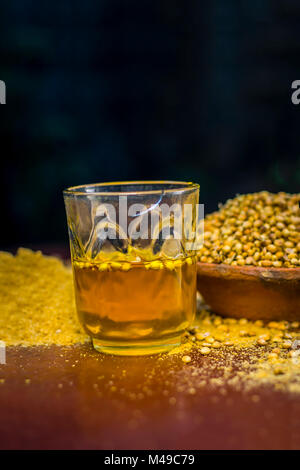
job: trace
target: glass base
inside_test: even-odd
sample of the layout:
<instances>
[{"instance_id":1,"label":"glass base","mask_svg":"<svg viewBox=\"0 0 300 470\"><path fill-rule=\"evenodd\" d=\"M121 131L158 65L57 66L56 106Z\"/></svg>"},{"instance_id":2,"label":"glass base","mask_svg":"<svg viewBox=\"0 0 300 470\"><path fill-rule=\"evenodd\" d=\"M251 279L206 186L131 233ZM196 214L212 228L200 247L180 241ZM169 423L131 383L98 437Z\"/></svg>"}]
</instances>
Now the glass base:
<instances>
[{"instance_id":1,"label":"glass base","mask_svg":"<svg viewBox=\"0 0 300 470\"><path fill-rule=\"evenodd\" d=\"M134 356L149 355L161 353L166 352L181 344L181 336L176 336L176 337L165 340L165 342L159 341L151 341L143 343L138 343L110 342L103 340L92 338L93 345L96 350L103 353L115 355L130 356Z\"/></svg>"}]
</instances>

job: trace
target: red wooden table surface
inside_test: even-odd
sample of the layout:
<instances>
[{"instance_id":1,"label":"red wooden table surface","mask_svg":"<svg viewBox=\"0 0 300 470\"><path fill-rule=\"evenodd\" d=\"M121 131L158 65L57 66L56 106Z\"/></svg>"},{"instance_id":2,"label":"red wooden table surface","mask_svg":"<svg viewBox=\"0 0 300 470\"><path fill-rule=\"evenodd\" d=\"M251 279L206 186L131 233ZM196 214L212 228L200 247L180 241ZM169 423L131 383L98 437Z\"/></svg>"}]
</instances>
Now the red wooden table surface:
<instances>
[{"instance_id":1,"label":"red wooden table surface","mask_svg":"<svg viewBox=\"0 0 300 470\"><path fill-rule=\"evenodd\" d=\"M298 396L276 391L270 387L247 391L237 391L225 384L222 388L206 387L197 388L204 365L213 358L192 353L192 364L186 365L176 356L124 358L103 355L94 351L89 344L74 347L24 348L8 348L6 365L0 365L0 405L1 409L0 432L0 449L81 449L85 448L112 449L300 449L300 402Z\"/></svg>"},{"instance_id":2,"label":"red wooden table surface","mask_svg":"<svg viewBox=\"0 0 300 470\"><path fill-rule=\"evenodd\" d=\"M205 373L216 378L219 374L213 354L205 357L196 352L191 353L192 360L191 364L184 364L179 356L124 357L108 356L95 352L90 344L68 347L7 348L6 364L0 365L0 449L236 449L300 449L300 402L299 395L277 390L273 387L258 387L249 391L242 389L238 391L226 382L220 388L209 385L198 387ZM66 259L67 253L65 247L34 247L48 254L57 254ZM235 370L241 367L237 360L231 363L231 355L229 361Z\"/></svg>"}]
</instances>

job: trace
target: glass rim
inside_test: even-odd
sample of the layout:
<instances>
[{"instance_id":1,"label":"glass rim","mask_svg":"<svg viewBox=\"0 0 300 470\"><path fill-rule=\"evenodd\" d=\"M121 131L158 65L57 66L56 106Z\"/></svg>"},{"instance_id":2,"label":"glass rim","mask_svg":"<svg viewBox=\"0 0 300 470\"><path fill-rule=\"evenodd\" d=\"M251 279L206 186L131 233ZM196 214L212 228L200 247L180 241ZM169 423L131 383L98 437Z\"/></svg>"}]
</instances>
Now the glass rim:
<instances>
[{"instance_id":1,"label":"glass rim","mask_svg":"<svg viewBox=\"0 0 300 470\"><path fill-rule=\"evenodd\" d=\"M168 180L137 180L135 181L124 181L108 182L89 184L78 185L69 187L63 190L63 195L65 196L69 195L78 196L106 196L137 195L168 194L180 194L201 188L198 183L178 181ZM86 191L86 188L111 186L111 187L124 185L125 186L131 185L142 186L140 185L161 185L162 189L147 190L121 191ZM164 185L178 185L178 188L164 188Z\"/></svg>"}]
</instances>

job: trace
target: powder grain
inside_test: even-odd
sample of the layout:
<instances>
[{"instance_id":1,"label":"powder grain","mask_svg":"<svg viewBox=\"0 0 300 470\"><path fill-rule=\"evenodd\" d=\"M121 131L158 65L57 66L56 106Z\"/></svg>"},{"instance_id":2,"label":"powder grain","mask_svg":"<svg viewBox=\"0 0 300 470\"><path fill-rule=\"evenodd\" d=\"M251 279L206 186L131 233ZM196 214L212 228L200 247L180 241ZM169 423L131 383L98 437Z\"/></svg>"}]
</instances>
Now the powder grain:
<instances>
[{"instance_id":1,"label":"powder grain","mask_svg":"<svg viewBox=\"0 0 300 470\"><path fill-rule=\"evenodd\" d=\"M15 256L5 252L0 252L0 340L5 342L6 346L17 345L22 345L26 346L54 344L59 345L68 345L85 342L89 339L82 331L77 319L74 301L72 273L70 268L64 265L62 261L55 257L45 256L40 252L34 252L28 249L20 248Z\"/></svg>"}]
</instances>

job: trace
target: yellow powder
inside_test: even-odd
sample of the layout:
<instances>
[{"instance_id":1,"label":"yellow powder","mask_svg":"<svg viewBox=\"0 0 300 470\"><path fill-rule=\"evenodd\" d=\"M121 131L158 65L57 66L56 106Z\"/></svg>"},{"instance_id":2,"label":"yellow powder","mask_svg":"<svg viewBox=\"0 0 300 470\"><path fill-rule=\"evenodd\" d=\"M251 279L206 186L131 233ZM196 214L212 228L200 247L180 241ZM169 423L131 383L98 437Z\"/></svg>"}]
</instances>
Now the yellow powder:
<instances>
[{"instance_id":1,"label":"yellow powder","mask_svg":"<svg viewBox=\"0 0 300 470\"><path fill-rule=\"evenodd\" d=\"M178 346L175 347L168 352L168 356L185 354L189 352L193 347L193 344L187 341L188 342L184 342ZM163 357L165 356L160 356Z\"/></svg>"},{"instance_id":2,"label":"yellow powder","mask_svg":"<svg viewBox=\"0 0 300 470\"><path fill-rule=\"evenodd\" d=\"M272 322L265 324L261 321L252 322L244 319L223 318L210 312L199 300L197 319L192 328L184 335L182 345L163 355L158 356L158 364L163 360L176 360L177 355L183 368L175 377L178 390L185 391L192 394L202 387L210 386L219 389L221 393L226 393L225 383L236 390L254 390L259 386L268 386L280 390L286 390L292 393L300 393L300 335L299 322ZM28 346L54 344L61 345L70 345L89 341L89 337L83 333L77 319L74 301L73 284L71 270L55 257L44 256L40 253L21 248L15 256L0 251L0 340L5 341L6 345L21 345ZM183 359L188 352L189 360ZM4 379L0 379L1 385Z\"/></svg>"},{"instance_id":3,"label":"yellow powder","mask_svg":"<svg viewBox=\"0 0 300 470\"><path fill-rule=\"evenodd\" d=\"M255 389L259 386L268 386L276 389L300 394L300 337L299 322L290 323L285 321L264 323L260 321L253 322L246 319L223 318L209 311L202 306L195 324L185 336L182 345L168 353L172 356L177 355L182 359L187 352L191 358L183 375L183 381L186 386L199 388L210 386L221 388L227 384L236 390L250 390ZM218 348L213 347L218 341ZM213 376L217 373L218 377Z\"/></svg>"},{"instance_id":4,"label":"yellow powder","mask_svg":"<svg viewBox=\"0 0 300 470\"><path fill-rule=\"evenodd\" d=\"M81 329L77 319L74 301L72 273L70 268L66 267L60 260L54 257L44 256L39 252L34 252L28 249L20 248L15 256L5 252L0 252L0 340L4 341L7 346L14 345L22 345L26 346L51 344L66 345L86 342L88 338Z\"/></svg>"}]
</instances>

